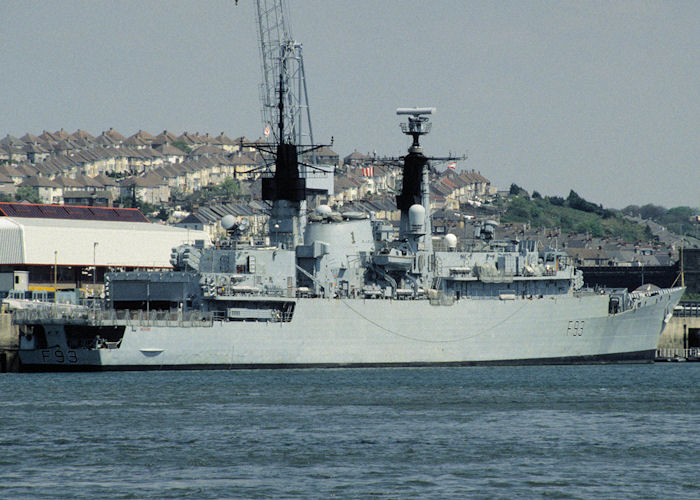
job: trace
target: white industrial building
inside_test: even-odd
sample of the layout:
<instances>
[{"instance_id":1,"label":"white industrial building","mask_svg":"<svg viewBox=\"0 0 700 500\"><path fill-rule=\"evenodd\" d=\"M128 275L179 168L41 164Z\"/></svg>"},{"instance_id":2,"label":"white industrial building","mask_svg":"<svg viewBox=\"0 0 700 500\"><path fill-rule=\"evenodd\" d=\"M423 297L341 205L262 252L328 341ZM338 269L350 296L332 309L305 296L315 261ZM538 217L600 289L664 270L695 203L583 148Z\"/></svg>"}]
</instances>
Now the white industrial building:
<instances>
[{"instance_id":1,"label":"white industrial building","mask_svg":"<svg viewBox=\"0 0 700 500\"><path fill-rule=\"evenodd\" d=\"M0 217L0 264L43 265L96 265L100 267L132 267L169 268L170 249L184 243L193 243L199 239L207 244L211 242L207 232L149 223L55 219Z\"/></svg>"},{"instance_id":2,"label":"white industrial building","mask_svg":"<svg viewBox=\"0 0 700 500\"><path fill-rule=\"evenodd\" d=\"M146 222L29 217L0 216L0 273L21 270L29 271L30 284L49 284L56 281L63 286L78 286L96 281L101 282L105 271L124 269L140 269L171 268L170 259L171 249L184 243L209 245L211 241L207 232L180 228ZM96 267L97 275L92 275Z\"/></svg>"}]
</instances>

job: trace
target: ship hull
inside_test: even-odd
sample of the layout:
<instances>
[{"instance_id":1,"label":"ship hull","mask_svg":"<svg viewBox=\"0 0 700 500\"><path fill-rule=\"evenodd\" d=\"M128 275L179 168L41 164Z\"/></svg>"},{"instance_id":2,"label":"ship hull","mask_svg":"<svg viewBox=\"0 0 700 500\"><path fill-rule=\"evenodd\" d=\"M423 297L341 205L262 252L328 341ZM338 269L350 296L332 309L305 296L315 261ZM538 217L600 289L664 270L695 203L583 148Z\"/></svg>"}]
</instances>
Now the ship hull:
<instances>
[{"instance_id":1,"label":"ship hull","mask_svg":"<svg viewBox=\"0 0 700 500\"><path fill-rule=\"evenodd\" d=\"M21 369L28 371L291 368L314 367L360 367L452 365L573 364L636 362L651 362L665 323L684 290L677 288L641 296L633 309L617 314L608 314L609 297L601 293L511 300L485 299L462 299L448 305L433 305L427 300L297 299L293 318L290 322L224 321L196 327L144 324L126 326L119 349L71 349L66 345L62 324L46 324L49 349L20 349Z\"/></svg>"}]
</instances>

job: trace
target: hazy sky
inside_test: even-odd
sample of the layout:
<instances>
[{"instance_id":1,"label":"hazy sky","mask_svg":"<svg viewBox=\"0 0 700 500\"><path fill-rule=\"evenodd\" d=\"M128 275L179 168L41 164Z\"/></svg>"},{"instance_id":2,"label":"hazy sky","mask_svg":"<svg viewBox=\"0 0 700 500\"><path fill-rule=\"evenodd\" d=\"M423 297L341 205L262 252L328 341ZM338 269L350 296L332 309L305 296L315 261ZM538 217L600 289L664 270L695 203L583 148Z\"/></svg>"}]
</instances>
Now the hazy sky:
<instances>
[{"instance_id":1,"label":"hazy sky","mask_svg":"<svg viewBox=\"0 0 700 500\"><path fill-rule=\"evenodd\" d=\"M571 188L591 201L613 207L648 203L697 206L700 202L700 2L554 1L296 0L290 3L292 33L303 46L315 139L321 143L335 136L334 148L342 157L355 150L393 156L404 153L409 140L400 134L395 108L409 106L435 106L433 132L422 141L427 154L468 153L469 159L461 166L478 170L501 188L513 182L542 194L566 196ZM0 5L0 136L80 128L96 135L112 126L127 137L140 129L156 134L164 130L218 133L255 139L262 135L259 88L261 78L254 1L226 1L55 1L1 0Z\"/></svg>"}]
</instances>

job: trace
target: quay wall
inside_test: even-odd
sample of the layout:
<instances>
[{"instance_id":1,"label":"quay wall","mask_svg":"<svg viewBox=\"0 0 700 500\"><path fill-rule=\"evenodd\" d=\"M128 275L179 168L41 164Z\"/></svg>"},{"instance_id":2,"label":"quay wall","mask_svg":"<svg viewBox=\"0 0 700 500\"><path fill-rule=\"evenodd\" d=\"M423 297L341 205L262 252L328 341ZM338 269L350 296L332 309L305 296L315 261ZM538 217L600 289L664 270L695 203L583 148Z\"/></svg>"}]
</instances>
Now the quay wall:
<instances>
[{"instance_id":1,"label":"quay wall","mask_svg":"<svg viewBox=\"0 0 700 500\"><path fill-rule=\"evenodd\" d=\"M700 340L700 316L690 317L677 317L674 315L670 320L663 332L659 344L659 349L686 349L699 347L698 343Z\"/></svg>"},{"instance_id":2,"label":"quay wall","mask_svg":"<svg viewBox=\"0 0 700 500\"><path fill-rule=\"evenodd\" d=\"M10 313L0 313L0 373L7 372L14 372L18 371L19 365L19 361L17 352L19 347L19 331L17 326L12 324L12 317Z\"/></svg>"}]
</instances>

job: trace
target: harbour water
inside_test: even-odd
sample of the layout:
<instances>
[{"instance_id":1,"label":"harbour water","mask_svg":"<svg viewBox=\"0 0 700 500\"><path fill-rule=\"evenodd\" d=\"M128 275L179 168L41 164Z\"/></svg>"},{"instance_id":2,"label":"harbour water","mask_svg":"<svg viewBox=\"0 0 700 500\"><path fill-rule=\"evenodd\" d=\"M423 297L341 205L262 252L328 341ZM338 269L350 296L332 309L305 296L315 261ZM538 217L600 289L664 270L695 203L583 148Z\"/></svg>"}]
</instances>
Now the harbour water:
<instances>
[{"instance_id":1,"label":"harbour water","mask_svg":"<svg viewBox=\"0 0 700 500\"><path fill-rule=\"evenodd\" d=\"M144 372L51 374L0 374L0 498L348 498L382 497L439 498L550 497L557 498L700 497L700 482L697 478L697 451L700 447L700 363L619 366L474 367L452 368Z\"/></svg>"}]
</instances>

